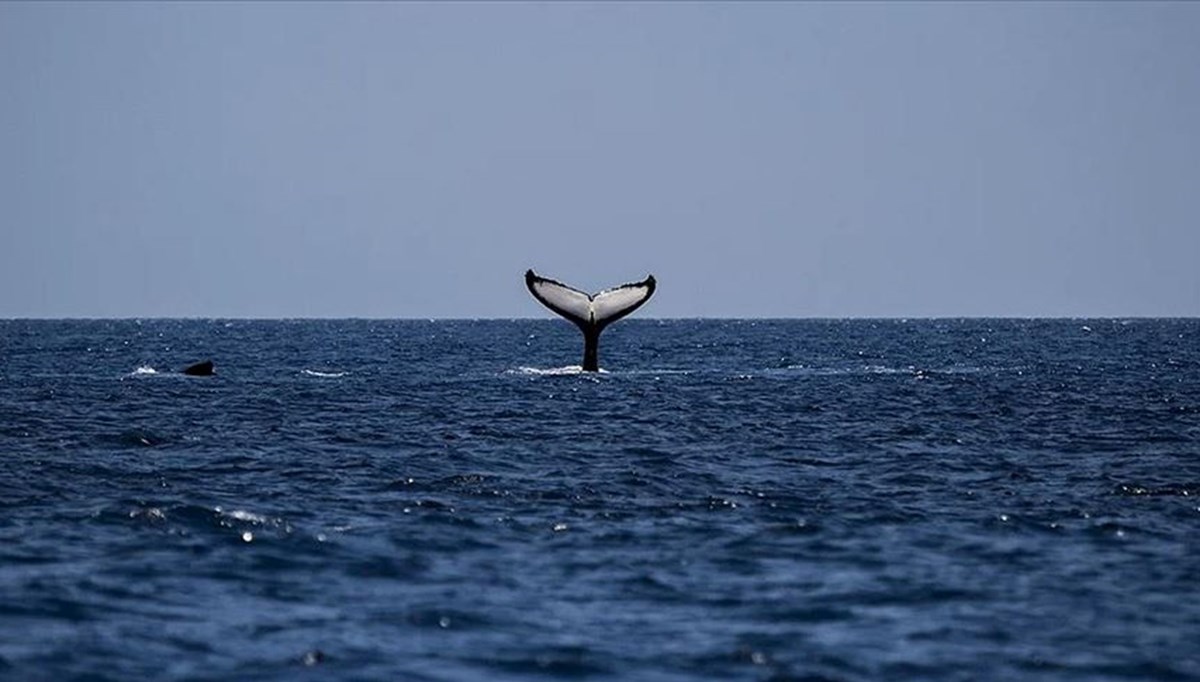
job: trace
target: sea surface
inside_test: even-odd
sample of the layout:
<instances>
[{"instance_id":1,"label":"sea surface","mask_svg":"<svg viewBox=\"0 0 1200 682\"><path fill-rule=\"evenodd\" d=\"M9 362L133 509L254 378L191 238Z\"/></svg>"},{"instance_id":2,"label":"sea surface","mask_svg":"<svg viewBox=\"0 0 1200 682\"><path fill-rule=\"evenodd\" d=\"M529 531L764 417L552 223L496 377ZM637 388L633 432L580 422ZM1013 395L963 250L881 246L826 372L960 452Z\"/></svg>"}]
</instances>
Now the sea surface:
<instances>
[{"instance_id":1,"label":"sea surface","mask_svg":"<svg viewBox=\"0 0 1200 682\"><path fill-rule=\"evenodd\" d=\"M557 319L504 321L242 320L0 321L0 680L1200 680L1200 320L642 320L616 323L600 340L600 375L578 372L583 340L570 324ZM185 377L182 367L212 358L216 377Z\"/></svg>"}]
</instances>

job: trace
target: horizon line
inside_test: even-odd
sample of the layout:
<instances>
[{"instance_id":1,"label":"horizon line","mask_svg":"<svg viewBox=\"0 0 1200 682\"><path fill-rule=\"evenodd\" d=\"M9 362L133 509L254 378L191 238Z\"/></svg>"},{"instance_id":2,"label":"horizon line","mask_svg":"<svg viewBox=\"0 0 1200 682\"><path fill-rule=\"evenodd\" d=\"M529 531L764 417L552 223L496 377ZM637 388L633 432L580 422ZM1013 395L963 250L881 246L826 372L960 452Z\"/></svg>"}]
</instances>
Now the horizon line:
<instances>
[{"instance_id":1,"label":"horizon line","mask_svg":"<svg viewBox=\"0 0 1200 682\"><path fill-rule=\"evenodd\" d=\"M792 317L770 316L750 317L688 316L636 317L624 321L624 323L643 321L794 321L928 321L951 320L1144 320L1200 320L1200 315L1156 315L1134 314L1130 315L1048 315L1044 316L1004 315L907 315L885 316L861 315L835 316L796 316ZM0 317L1 322L32 321L36 322L95 321L384 321L417 322L548 321L560 319L552 316L489 317L363 316L291 316L269 317L245 316L198 316L76 316L40 317L26 316Z\"/></svg>"}]
</instances>

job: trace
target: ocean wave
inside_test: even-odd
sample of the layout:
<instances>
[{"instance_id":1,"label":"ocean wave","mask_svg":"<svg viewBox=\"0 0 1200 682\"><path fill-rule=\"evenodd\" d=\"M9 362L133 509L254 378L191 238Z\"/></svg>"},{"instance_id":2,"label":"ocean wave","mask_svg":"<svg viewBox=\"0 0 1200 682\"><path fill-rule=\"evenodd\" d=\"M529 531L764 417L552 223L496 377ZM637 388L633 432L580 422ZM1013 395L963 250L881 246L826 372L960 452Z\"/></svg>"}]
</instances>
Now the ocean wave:
<instances>
[{"instance_id":1,"label":"ocean wave","mask_svg":"<svg viewBox=\"0 0 1200 682\"><path fill-rule=\"evenodd\" d=\"M930 375L959 375L1022 372L1024 367L978 366L919 367L913 365L903 366L893 366L873 364L849 366L816 366L801 364L791 364L783 367L766 369L765 373L770 375L789 374L801 374L817 376L872 375L889 375L912 376L920 378Z\"/></svg>"},{"instance_id":2,"label":"ocean wave","mask_svg":"<svg viewBox=\"0 0 1200 682\"><path fill-rule=\"evenodd\" d=\"M340 378L346 376L349 372L341 371L323 371L304 369L301 373L308 376L324 378Z\"/></svg>"}]
</instances>

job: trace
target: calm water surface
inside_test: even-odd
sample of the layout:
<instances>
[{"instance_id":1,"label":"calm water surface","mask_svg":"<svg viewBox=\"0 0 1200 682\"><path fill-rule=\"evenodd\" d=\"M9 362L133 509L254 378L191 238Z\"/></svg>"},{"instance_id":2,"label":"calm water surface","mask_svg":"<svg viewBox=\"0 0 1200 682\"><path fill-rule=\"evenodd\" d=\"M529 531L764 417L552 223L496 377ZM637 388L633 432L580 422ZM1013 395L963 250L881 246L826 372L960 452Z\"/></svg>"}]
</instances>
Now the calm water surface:
<instances>
[{"instance_id":1,"label":"calm water surface","mask_svg":"<svg viewBox=\"0 0 1200 682\"><path fill-rule=\"evenodd\" d=\"M542 679L672 680L1173 680L1200 679L1200 320L662 321L635 319L615 324L600 341L602 375L580 375L581 336L563 321L0 321L0 680L515 680ZM181 367L207 357L217 362L216 378L183 377Z\"/></svg>"}]
</instances>

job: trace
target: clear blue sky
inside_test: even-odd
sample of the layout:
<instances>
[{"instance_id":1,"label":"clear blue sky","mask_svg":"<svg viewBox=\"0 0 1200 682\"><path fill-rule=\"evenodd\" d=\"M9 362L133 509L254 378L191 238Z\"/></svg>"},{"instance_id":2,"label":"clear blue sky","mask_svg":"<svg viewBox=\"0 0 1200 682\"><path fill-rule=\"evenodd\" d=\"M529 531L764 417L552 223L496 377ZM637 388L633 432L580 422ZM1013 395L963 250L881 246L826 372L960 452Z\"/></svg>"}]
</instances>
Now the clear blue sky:
<instances>
[{"instance_id":1,"label":"clear blue sky","mask_svg":"<svg viewBox=\"0 0 1200 682\"><path fill-rule=\"evenodd\" d=\"M523 288L526 267L592 290L656 274L661 285L639 317L1200 315L1200 3L465 4L7 3L0 3L0 317L220 316L549 317Z\"/></svg>"}]
</instances>

